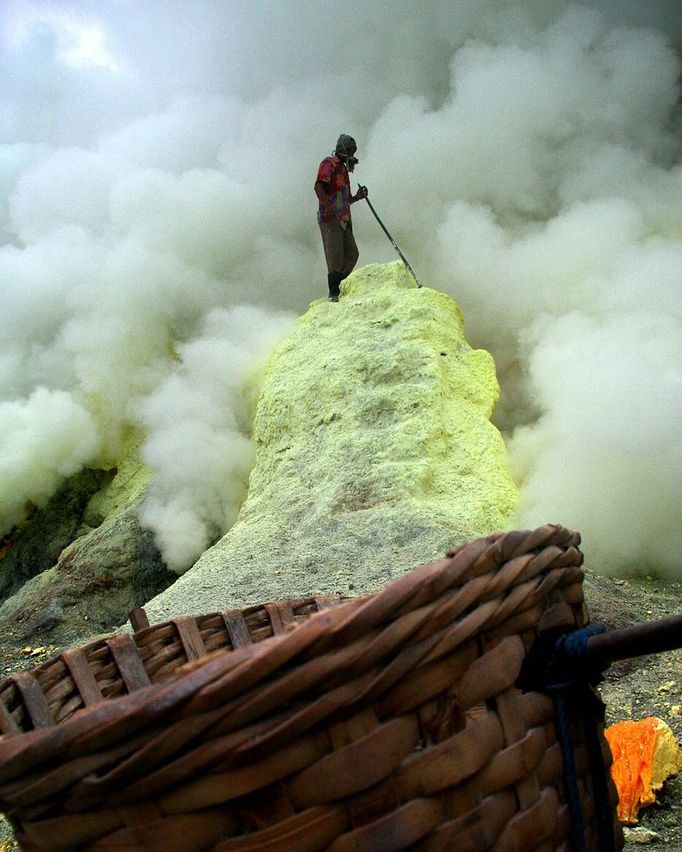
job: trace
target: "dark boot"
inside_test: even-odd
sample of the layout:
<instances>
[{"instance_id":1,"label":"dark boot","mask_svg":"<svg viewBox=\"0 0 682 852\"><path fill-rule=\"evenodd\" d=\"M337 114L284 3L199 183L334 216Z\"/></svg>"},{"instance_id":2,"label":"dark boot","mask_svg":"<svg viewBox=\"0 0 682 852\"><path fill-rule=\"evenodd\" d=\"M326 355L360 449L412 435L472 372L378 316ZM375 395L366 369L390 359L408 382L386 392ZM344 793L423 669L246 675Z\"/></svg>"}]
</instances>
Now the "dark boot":
<instances>
[{"instance_id":1,"label":"dark boot","mask_svg":"<svg viewBox=\"0 0 682 852\"><path fill-rule=\"evenodd\" d=\"M328 274L329 301L338 302L340 293L340 284L343 277L342 273L334 272Z\"/></svg>"}]
</instances>

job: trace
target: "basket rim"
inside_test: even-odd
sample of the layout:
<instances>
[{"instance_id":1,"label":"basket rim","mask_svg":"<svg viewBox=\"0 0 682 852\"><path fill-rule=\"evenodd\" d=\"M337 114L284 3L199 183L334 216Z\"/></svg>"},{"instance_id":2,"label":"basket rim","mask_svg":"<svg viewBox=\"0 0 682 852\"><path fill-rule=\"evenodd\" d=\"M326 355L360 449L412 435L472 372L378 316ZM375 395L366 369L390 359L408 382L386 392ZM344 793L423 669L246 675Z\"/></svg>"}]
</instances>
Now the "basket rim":
<instances>
[{"instance_id":1,"label":"basket rim","mask_svg":"<svg viewBox=\"0 0 682 852\"><path fill-rule=\"evenodd\" d=\"M153 712L168 714L213 680L226 677L241 667L262 671L273 671L315 644L318 655L334 645L349 642L366 631L368 623L376 626L394 616L407 604L414 608L436 598L444 589L476 578L481 568L489 571L491 564L509 563L519 551L524 553L554 545L569 549L579 544L579 534L559 525L549 524L532 531L500 532L454 548L443 558L420 566L395 579L375 593L345 601L338 606L318 612L288 631L241 648L220 650L179 666L170 680L141 687L128 694L102 700L79 709L69 718L50 726L0 737L0 781L7 778L18 761L34 763L42 749L62 747L71 738L79 737L106 717L109 726L124 725L135 727L130 719L131 715L147 706L146 719ZM146 631L173 623L173 619L158 625L151 625Z\"/></svg>"}]
</instances>

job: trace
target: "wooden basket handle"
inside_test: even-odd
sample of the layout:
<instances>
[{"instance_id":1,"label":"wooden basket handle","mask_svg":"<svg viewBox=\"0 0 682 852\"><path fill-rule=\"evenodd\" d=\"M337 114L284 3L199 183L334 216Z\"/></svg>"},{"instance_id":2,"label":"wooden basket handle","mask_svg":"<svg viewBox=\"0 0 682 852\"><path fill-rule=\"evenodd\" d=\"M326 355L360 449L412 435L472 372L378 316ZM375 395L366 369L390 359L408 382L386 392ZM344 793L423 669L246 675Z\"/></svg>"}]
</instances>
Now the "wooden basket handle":
<instances>
[{"instance_id":1,"label":"wooden basket handle","mask_svg":"<svg viewBox=\"0 0 682 852\"><path fill-rule=\"evenodd\" d=\"M682 648L682 614L666 618L615 630L608 631L592 636L588 640L589 655L610 662Z\"/></svg>"}]
</instances>

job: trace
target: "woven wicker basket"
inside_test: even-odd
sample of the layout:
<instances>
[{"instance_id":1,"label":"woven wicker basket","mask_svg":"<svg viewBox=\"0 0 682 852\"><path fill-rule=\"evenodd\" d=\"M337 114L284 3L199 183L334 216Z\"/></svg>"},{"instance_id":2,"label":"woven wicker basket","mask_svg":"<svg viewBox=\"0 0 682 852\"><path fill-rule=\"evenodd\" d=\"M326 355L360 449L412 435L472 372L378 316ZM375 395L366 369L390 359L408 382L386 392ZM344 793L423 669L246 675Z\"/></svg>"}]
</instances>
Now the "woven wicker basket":
<instances>
[{"instance_id":1,"label":"woven wicker basket","mask_svg":"<svg viewBox=\"0 0 682 852\"><path fill-rule=\"evenodd\" d=\"M369 598L355 599L305 618L331 601L302 601L235 613L232 632L229 618L184 619L144 630L118 644L119 636L65 655L0 687L0 720L6 735L0 739L0 809L8 815L23 849L228 850L488 850L569 850L571 829L551 698L514 687L525 655L540 629L585 624L579 537L560 526L490 536L452 551L445 559L417 568ZM586 849L598 850L594 796L582 725L573 725L572 736ZM623 846L615 813L615 788L610 787L614 850ZM260 621L255 633L280 634L255 642L249 619ZM220 648L235 648L230 653L204 653Z\"/></svg>"}]
</instances>

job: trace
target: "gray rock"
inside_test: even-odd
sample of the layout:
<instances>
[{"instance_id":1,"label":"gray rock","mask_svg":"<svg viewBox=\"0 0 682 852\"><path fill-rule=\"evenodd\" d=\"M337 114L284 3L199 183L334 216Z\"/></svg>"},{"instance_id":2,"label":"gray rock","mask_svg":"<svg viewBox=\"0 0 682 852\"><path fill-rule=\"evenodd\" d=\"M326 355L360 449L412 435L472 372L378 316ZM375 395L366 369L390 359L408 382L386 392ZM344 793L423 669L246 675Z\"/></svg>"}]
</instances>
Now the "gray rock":
<instances>
[{"instance_id":1,"label":"gray rock","mask_svg":"<svg viewBox=\"0 0 682 852\"><path fill-rule=\"evenodd\" d=\"M0 628L24 639L68 645L76 637L110 629L126 619L129 611L168 586L177 576L167 570L149 532L140 528L135 504L87 534L77 539L64 549L56 565L25 583L23 587L0 606Z\"/></svg>"},{"instance_id":2,"label":"gray rock","mask_svg":"<svg viewBox=\"0 0 682 852\"><path fill-rule=\"evenodd\" d=\"M55 565L62 550L77 537L82 526L84 513L90 499L112 475L109 471L86 469L65 481L43 509L35 509L27 520L6 537L0 550L0 601L10 597L27 581Z\"/></svg>"}]
</instances>

